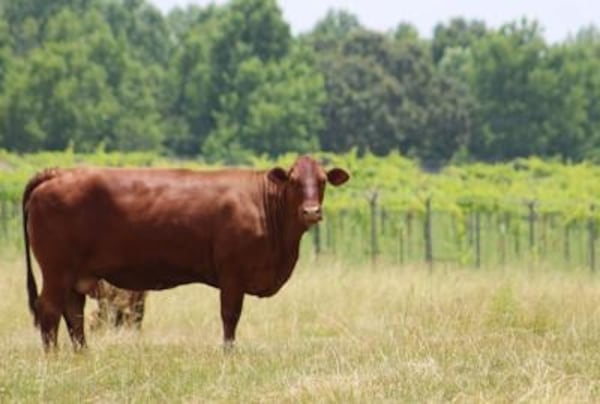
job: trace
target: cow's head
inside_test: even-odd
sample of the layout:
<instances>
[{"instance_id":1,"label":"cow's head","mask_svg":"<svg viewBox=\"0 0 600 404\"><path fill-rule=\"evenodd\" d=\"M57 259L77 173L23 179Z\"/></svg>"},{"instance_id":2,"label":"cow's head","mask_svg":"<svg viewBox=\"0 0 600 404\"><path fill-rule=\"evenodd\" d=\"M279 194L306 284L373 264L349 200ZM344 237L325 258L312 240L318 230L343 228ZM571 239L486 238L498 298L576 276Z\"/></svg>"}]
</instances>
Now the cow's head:
<instances>
[{"instance_id":1,"label":"cow's head","mask_svg":"<svg viewBox=\"0 0 600 404\"><path fill-rule=\"evenodd\" d=\"M333 168L327 171L314 159L309 156L301 156L296 161L292 167L287 171L282 168L278 167L269 170L268 175L269 180L286 187L287 203L291 204L297 212L300 221L308 227L320 221L322 217L322 203L324 196L326 181L335 186L343 185L349 178L349 174L344 170L340 168Z\"/></svg>"}]
</instances>

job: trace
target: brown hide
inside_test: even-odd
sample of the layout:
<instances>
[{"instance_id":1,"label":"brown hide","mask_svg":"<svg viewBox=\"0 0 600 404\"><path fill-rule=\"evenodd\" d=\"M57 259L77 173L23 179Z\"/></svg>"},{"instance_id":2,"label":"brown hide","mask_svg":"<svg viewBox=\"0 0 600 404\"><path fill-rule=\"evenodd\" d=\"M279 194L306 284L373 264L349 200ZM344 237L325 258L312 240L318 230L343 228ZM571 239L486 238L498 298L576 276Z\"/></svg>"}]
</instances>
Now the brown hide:
<instances>
[{"instance_id":1,"label":"brown hide","mask_svg":"<svg viewBox=\"0 0 600 404\"><path fill-rule=\"evenodd\" d=\"M32 179L26 188L23 199L26 243L30 244L42 271L43 289L38 300L34 279L29 268L28 281L31 308L40 326L45 347L55 344L58 320L64 315L75 346L84 345L82 311L86 293L92 290L99 279L104 279L118 287L133 290L158 290L194 282L204 283L221 289L221 311L225 341L233 341L245 293L262 297L275 294L289 278L297 261L301 237L310 226L321 219L321 207L326 181L338 186L348 179L347 172L336 168L327 172L312 158L305 156L299 158L289 172L279 168L263 171L233 169L209 172L172 169L134 169L82 168L45 171Z\"/></svg>"}]
</instances>

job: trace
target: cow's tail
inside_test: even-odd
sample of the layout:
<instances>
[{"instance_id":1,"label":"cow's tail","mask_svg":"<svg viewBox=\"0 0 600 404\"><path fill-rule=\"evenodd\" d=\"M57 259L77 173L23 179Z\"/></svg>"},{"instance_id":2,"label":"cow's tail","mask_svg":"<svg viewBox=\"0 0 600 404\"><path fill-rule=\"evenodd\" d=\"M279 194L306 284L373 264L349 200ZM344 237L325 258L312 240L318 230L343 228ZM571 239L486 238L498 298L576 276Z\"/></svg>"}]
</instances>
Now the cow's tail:
<instances>
[{"instance_id":1,"label":"cow's tail","mask_svg":"<svg viewBox=\"0 0 600 404\"><path fill-rule=\"evenodd\" d=\"M27 184L24 191L22 201L23 232L24 236L25 252L27 275L27 287L29 308L34 318L34 323L37 327L39 324L36 306L38 295L36 282L32 270L29 237L27 228L28 226L28 204L30 196L35 189L41 184L46 181L53 178L57 175L57 170L53 169L47 169L35 175Z\"/></svg>"}]
</instances>

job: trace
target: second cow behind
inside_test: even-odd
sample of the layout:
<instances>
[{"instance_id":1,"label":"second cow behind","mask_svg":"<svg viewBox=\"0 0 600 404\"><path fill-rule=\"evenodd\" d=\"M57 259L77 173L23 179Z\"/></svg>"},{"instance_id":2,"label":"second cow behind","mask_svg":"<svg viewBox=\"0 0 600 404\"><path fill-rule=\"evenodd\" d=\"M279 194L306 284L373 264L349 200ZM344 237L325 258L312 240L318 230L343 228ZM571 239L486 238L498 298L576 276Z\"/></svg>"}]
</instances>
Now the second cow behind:
<instances>
[{"instance_id":1,"label":"second cow behind","mask_svg":"<svg viewBox=\"0 0 600 404\"><path fill-rule=\"evenodd\" d=\"M144 315L147 292L123 289L117 287L103 280L99 280L96 287L88 293L93 298L97 300L98 307L90 314L90 329L97 330L106 327L113 327L118 328L123 327L140 330Z\"/></svg>"}]
</instances>

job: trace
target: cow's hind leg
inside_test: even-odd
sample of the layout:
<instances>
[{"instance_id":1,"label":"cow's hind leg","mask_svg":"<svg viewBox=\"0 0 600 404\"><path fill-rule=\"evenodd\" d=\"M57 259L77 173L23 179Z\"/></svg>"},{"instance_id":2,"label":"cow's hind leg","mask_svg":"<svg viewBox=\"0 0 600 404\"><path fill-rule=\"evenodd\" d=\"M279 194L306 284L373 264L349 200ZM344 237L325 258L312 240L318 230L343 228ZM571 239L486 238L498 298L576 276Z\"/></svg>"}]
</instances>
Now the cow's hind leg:
<instances>
[{"instance_id":1,"label":"cow's hind leg","mask_svg":"<svg viewBox=\"0 0 600 404\"><path fill-rule=\"evenodd\" d=\"M63 314L67 325L70 337L75 351L79 351L81 349L86 347L86 344L84 330L84 317L85 295L73 290L71 290L68 295L65 307Z\"/></svg>"},{"instance_id":2,"label":"cow's hind leg","mask_svg":"<svg viewBox=\"0 0 600 404\"><path fill-rule=\"evenodd\" d=\"M43 345L46 352L56 348L57 344L57 337L60 318L64 308L65 302L64 293L58 285L48 282L43 285L41 294L36 303L36 309Z\"/></svg>"}]
</instances>

